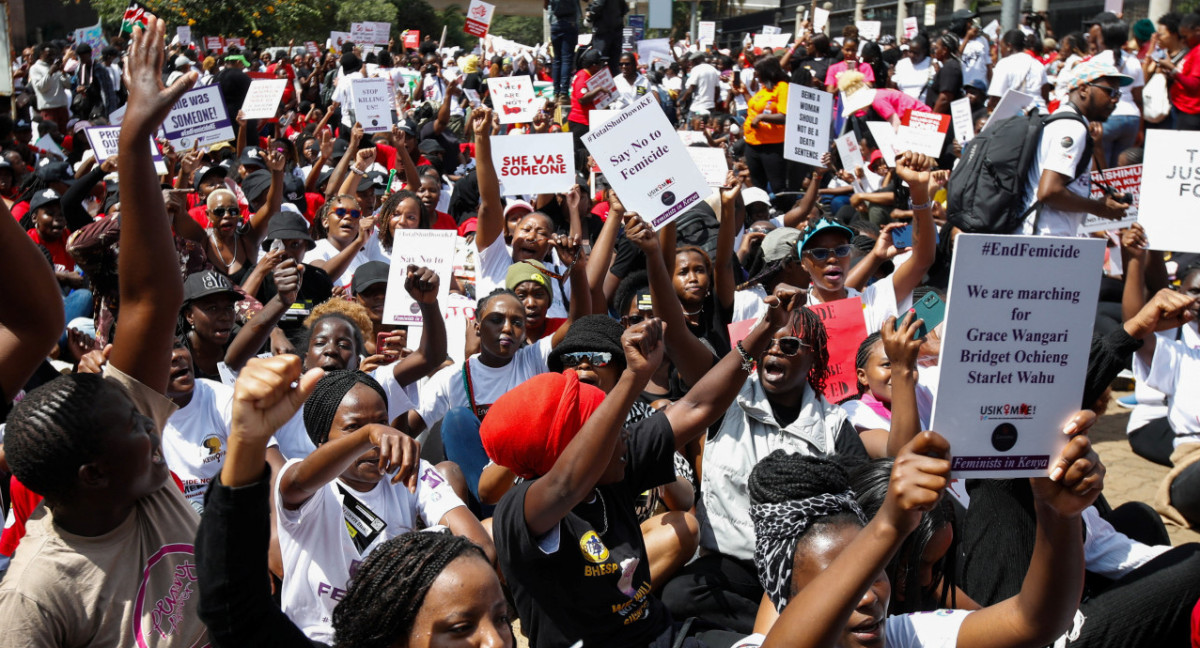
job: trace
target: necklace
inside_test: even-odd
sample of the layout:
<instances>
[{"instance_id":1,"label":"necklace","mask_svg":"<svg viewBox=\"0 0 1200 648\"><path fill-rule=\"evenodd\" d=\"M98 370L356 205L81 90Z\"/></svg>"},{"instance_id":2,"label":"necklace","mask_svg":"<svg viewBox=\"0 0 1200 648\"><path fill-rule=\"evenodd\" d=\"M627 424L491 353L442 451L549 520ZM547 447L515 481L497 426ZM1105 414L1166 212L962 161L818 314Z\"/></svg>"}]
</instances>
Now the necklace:
<instances>
[{"instance_id":1,"label":"necklace","mask_svg":"<svg viewBox=\"0 0 1200 648\"><path fill-rule=\"evenodd\" d=\"M596 496L600 503L602 515L603 528L598 533L601 537L607 532L609 524L607 518L606 507L602 493L597 489L593 489Z\"/></svg>"},{"instance_id":2,"label":"necklace","mask_svg":"<svg viewBox=\"0 0 1200 648\"><path fill-rule=\"evenodd\" d=\"M693 312L689 312L685 310L685 315L689 317L694 317L702 314L704 310L703 304L700 308Z\"/></svg>"},{"instance_id":3,"label":"necklace","mask_svg":"<svg viewBox=\"0 0 1200 648\"><path fill-rule=\"evenodd\" d=\"M214 250L217 251L219 258L227 273L228 273L231 268L232 264L236 259L236 247L232 254L232 258L228 262L225 260L223 252L221 251L219 243L212 229L208 229L208 235L213 245Z\"/></svg>"}]
</instances>

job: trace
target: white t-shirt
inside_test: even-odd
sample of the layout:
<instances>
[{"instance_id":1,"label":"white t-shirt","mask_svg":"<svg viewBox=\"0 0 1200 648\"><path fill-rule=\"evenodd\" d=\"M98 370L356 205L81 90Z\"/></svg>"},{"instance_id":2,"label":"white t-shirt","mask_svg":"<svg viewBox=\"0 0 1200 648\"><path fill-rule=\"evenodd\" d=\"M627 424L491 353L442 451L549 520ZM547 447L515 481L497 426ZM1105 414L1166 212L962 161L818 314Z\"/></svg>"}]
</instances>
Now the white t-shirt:
<instances>
[{"instance_id":1,"label":"white t-shirt","mask_svg":"<svg viewBox=\"0 0 1200 648\"><path fill-rule=\"evenodd\" d=\"M1026 181L1027 185L1024 205L1027 210L1037 199L1037 190L1043 170L1054 171L1074 180L1068 185L1068 190L1080 196L1090 196L1090 174L1085 173L1076 178L1076 168L1085 152L1088 135L1088 127L1074 119L1062 119L1046 125L1043 131L1036 158L1030 167ZM1024 222L1022 234L1075 237L1080 226L1087 216L1086 212L1066 212L1043 204L1039 213L1031 213ZM1076 112L1070 104L1061 106L1057 112Z\"/></svg>"},{"instance_id":2,"label":"white t-shirt","mask_svg":"<svg viewBox=\"0 0 1200 648\"><path fill-rule=\"evenodd\" d=\"M183 483L185 498L194 506L203 504L203 497L208 484L221 470L227 449L227 442L230 432L233 389L215 381L196 378L190 402L175 411L168 419L162 431L162 453L167 464Z\"/></svg>"},{"instance_id":3,"label":"white t-shirt","mask_svg":"<svg viewBox=\"0 0 1200 648\"><path fill-rule=\"evenodd\" d=\"M731 322L739 322L752 319L756 320L769 310L763 300L767 295L765 290L759 283L749 288L735 292L732 318Z\"/></svg>"},{"instance_id":4,"label":"white t-shirt","mask_svg":"<svg viewBox=\"0 0 1200 648\"><path fill-rule=\"evenodd\" d=\"M987 69L992 63L989 43L985 37L978 36L966 44L960 56L962 67L964 85L968 84L973 80L978 79L987 83L988 79Z\"/></svg>"},{"instance_id":5,"label":"white t-shirt","mask_svg":"<svg viewBox=\"0 0 1200 648\"><path fill-rule=\"evenodd\" d=\"M884 644L889 648L955 648L960 627L970 611L942 609L936 611L892 616L887 618L884 624ZM753 634L735 644L731 648L759 648L767 637L761 634Z\"/></svg>"},{"instance_id":6,"label":"white t-shirt","mask_svg":"<svg viewBox=\"0 0 1200 648\"><path fill-rule=\"evenodd\" d=\"M623 74L619 74L614 77L614 81L620 98L628 104L631 104L644 95L650 90L650 84L648 80L644 75L638 74L633 82L628 81Z\"/></svg>"},{"instance_id":7,"label":"white t-shirt","mask_svg":"<svg viewBox=\"0 0 1200 648\"><path fill-rule=\"evenodd\" d=\"M1109 117L1124 116L1141 117L1141 112L1134 101L1133 90L1144 87L1145 83L1145 78L1140 62L1136 56L1121 52L1121 59L1120 72L1132 78L1133 84L1121 88L1121 93L1117 106ZM1096 55L1102 59L1111 57L1111 54L1106 52Z\"/></svg>"},{"instance_id":8,"label":"white t-shirt","mask_svg":"<svg viewBox=\"0 0 1200 648\"><path fill-rule=\"evenodd\" d=\"M370 261L378 261L389 262L388 256L383 253L376 234L372 233L365 244L354 256L344 272L339 277L331 277L335 286L343 286L350 285L355 271L359 266ZM315 247L306 253L302 263L309 264L315 261L328 261L341 252L326 238L316 241Z\"/></svg>"},{"instance_id":9,"label":"white t-shirt","mask_svg":"<svg viewBox=\"0 0 1200 648\"><path fill-rule=\"evenodd\" d=\"M1134 356L1135 374L1139 365L1142 367L1141 374L1135 381L1134 394L1138 403L1131 412L1126 433L1137 430L1154 420L1168 416L1167 395L1147 385L1144 379L1146 371L1144 364ZM1156 332L1158 341L1175 340L1177 334L1187 347L1194 349L1200 348L1200 332L1195 322L1178 329Z\"/></svg>"},{"instance_id":10,"label":"white t-shirt","mask_svg":"<svg viewBox=\"0 0 1200 648\"><path fill-rule=\"evenodd\" d=\"M505 288L508 269L513 263L511 251L506 244L503 236L498 236L488 248L479 251L476 260L476 297L482 298L499 288ZM546 314L546 318L568 318L569 314L563 297L564 289L567 299L571 296L568 280L562 280L561 285L559 280L548 277L553 293L553 301ZM558 274L565 274L566 267L551 262L546 268Z\"/></svg>"},{"instance_id":11,"label":"white t-shirt","mask_svg":"<svg viewBox=\"0 0 1200 648\"><path fill-rule=\"evenodd\" d=\"M936 73L932 57L927 56L923 61L914 64L911 58L903 57L897 62L891 78L899 90L913 98L924 103L929 104L924 98L925 90Z\"/></svg>"},{"instance_id":12,"label":"white t-shirt","mask_svg":"<svg viewBox=\"0 0 1200 648\"><path fill-rule=\"evenodd\" d=\"M1159 337L1150 366L1146 367L1139 357L1135 356L1134 371L1136 379L1145 381L1147 385L1167 395L1167 418L1176 436L1174 442L1175 448L1185 443L1200 443L1200 404L1193 396L1200 387L1200 349L1189 348L1185 342ZM1178 394L1185 394L1183 399L1178 398Z\"/></svg>"},{"instance_id":13,"label":"white t-shirt","mask_svg":"<svg viewBox=\"0 0 1200 648\"><path fill-rule=\"evenodd\" d=\"M1048 77L1054 84L1054 89L1052 92L1052 98L1061 102L1065 102L1069 94L1067 87L1067 83L1071 78L1071 72L1076 65L1084 59L1076 54L1071 54L1062 64L1052 79Z\"/></svg>"},{"instance_id":14,"label":"white t-shirt","mask_svg":"<svg viewBox=\"0 0 1200 648\"><path fill-rule=\"evenodd\" d=\"M490 406L506 393L532 377L548 371L547 359L552 348L552 336L545 336L537 342L519 349L511 362L503 367L490 367L479 361L479 354L472 355L467 362L470 369L471 384L477 406ZM422 389L416 410L427 427L431 427L443 418L450 408L471 407L463 377L463 363L456 363L437 372Z\"/></svg>"},{"instance_id":15,"label":"white t-shirt","mask_svg":"<svg viewBox=\"0 0 1200 648\"><path fill-rule=\"evenodd\" d=\"M1035 97L1038 110L1043 114L1047 114L1047 107L1042 95L1042 87L1048 84L1044 65L1026 52L1018 52L1005 57L995 64L991 83L988 90L988 96L1001 97L1010 89L1016 90Z\"/></svg>"},{"instance_id":16,"label":"white t-shirt","mask_svg":"<svg viewBox=\"0 0 1200 648\"><path fill-rule=\"evenodd\" d=\"M341 113L341 123L347 126L352 126L354 122L353 108L354 109L351 87L352 80L365 78L361 71L345 75L340 75L336 82L335 88L332 94L332 101L340 103Z\"/></svg>"},{"instance_id":17,"label":"white t-shirt","mask_svg":"<svg viewBox=\"0 0 1200 648\"><path fill-rule=\"evenodd\" d=\"M694 113L709 114L715 107L716 93L720 80L720 75L716 68L706 63L702 63L693 67L687 77L686 86L694 88L692 92L692 98L690 111Z\"/></svg>"},{"instance_id":18,"label":"white t-shirt","mask_svg":"<svg viewBox=\"0 0 1200 648\"><path fill-rule=\"evenodd\" d=\"M339 600L344 597L350 577L365 557L385 541L416 529L436 525L453 509L464 506L443 477L428 463L421 460L416 494L410 493L404 484L392 484L387 477L366 494L355 490L336 479L322 488L296 510L288 510L283 505L277 482L274 503L278 521L277 526L285 576L281 594L282 610L311 639L333 645L332 613ZM363 520L360 535L365 546L361 551L351 536L350 527ZM358 505L354 505L350 497L375 515L369 522ZM285 471L300 460L294 459L285 464ZM372 528L377 535L369 539Z\"/></svg>"},{"instance_id":19,"label":"white t-shirt","mask_svg":"<svg viewBox=\"0 0 1200 648\"><path fill-rule=\"evenodd\" d=\"M415 408L406 391L406 386L402 385L396 380L394 372L397 362L375 368L371 375L383 388L387 396L388 420L389 424L402 414Z\"/></svg>"},{"instance_id":20,"label":"white t-shirt","mask_svg":"<svg viewBox=\"0 0 1200 648\"><path fill-rule=\"evenodd\" d=\"M912 296L910 292L901 303L897 303L892 274L868 286L861 292L846 286L847 298L860 297L863 303L863 313L868 334L879 331L888 317L897 316L902 312L907 311L912 305ZM815 290L809 289L806 305L813 305L822 303Z\"/></svg>"}]
</instances>

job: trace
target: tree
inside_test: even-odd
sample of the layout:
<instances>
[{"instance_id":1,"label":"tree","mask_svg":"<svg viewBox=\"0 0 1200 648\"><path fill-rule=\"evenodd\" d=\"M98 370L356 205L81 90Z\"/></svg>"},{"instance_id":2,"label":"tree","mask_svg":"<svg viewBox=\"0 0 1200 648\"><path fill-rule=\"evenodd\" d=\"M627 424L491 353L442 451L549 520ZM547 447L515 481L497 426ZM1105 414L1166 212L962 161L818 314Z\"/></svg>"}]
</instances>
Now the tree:
<instances>
[{"instance_id":1,"label":"tree","mask_svg":"<svg viewBox=\"0 0 1200 648\"><path fill-rule=\"evenodd\" d=\"M338 24L345 26L355 22L381 22L392 23L394 30L398 10L397 6L387 0L357 0L353 2L343 2L339 4L335 17Z\"/></svg>"},{"instance_id":2,"label":"tree","mask_svg":"<svg viewBox=\"0 0 1200 648\"><path fill-rule=\"evenodd\" d=\"M543 26L542 18L526 16L509 16L494 16L488 32L506 38L525 45L534 46L544 41Z\"/></svg>"}]
</instances>

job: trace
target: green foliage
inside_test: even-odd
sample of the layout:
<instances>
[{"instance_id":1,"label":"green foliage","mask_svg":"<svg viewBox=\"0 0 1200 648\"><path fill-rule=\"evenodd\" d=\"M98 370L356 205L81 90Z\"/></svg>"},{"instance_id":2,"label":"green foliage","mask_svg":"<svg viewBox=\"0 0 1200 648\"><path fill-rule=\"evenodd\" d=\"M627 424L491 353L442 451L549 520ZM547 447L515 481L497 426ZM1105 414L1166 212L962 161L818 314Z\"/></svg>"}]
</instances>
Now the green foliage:
<instances>
[{"instance_id":1,"label":"green foliage","mask_svg":"<svg viewBox=\"0 0 1200 648\"><path fill-rule=\"evenodd\" d=\"M544 41L543 21L540 17L520 16L500 16L496 15L493 19L488 32L530 46L534 46Z\"/></svg>"},{"instance_id":2,"label":"green foliage","mask_svg":"<svg viewBox=\"0 0 1200 648\"><path fill-rule=\"evenodd\" d=\"M393 23L393 30L395 30L395 24L398 11L398 7L387 0L357 0L353 2L343 2L339 4L335 17L338 24L347 26L354 22L382 22Z\"/></svg>"}]
</instances>

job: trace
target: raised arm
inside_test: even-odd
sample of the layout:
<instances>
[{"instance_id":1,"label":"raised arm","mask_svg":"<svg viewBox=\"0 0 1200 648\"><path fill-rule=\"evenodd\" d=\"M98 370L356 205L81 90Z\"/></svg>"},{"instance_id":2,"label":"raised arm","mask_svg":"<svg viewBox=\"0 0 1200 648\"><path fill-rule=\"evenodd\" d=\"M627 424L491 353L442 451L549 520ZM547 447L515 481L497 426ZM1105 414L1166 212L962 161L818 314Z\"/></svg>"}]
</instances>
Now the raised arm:
<instances>
[{"instance_id":1,"label":"raised arm","mask_svg":"<svg viewBox=\"0 0 1200 648\"><path fill-rule=\"evenodd\" d=\"M328 200L339 194L339 188L351 162L356 156L363 134L362 125L356 122L352 128L347 150L335 167L328 180L326 187L326 196Z\"/></svg>"},{"instance_id":2,"label":"raised arm","mask_svg":"<svg viewBox=\"0 0 1200 648\"><path fill-rule=\"evenodd\" d=\"M927 156L911 152L905 152L896 157L896 172L899 179L907 183L910 188L911 201L914 207L912 224L913 232L912 256L893 272L892 281L897 302L903 302L921 282L936 257L936 226L933 220L931 199L929 188L934 160Z\"/></svg>"},{"instance_id":3,"label":"raised arm","mask_svg":"<svg viewBox=\"0 0 1200 648\"><path fill-rule=\"evenodd\" d=\"M580 263L582 252L580 240L576 235L566 236L556 235L553 240L553 244L561 260L569 266L568 279L572 294L568 310L568 319L555 332L552 337L552 345L556 346L564 339L572 324L580 318L592 313L592 297L588 283L587 272L585 265Z\"/></svg>"},{"instance_id":4,"label":"raised arm","mask_svg":"<svg viewBox=\"0 0 1200 648\"><path fill-rule=\"evenodd\" d=\"M464 77L460 76L453 81L447 84L444 94L442 103L439 108L433 127L434 134L441 134L448 126L450 117L451 109L454 102L454 97L461 92L460 87Z\"/></svg>"},{"instance_id":5,"label":"raised arm","mask_svg":"<svg viewBox=\"0 0 1200 648\"><path fill-rule=\"evenodd\" d=\"M40 250L12 216L4 202L0 200L0 276L21 277L19 290L8 290L5 298L0 300L0 397L10 402L24 386L30 377L56 344L65 326L63 302L53 266L48 263Z\"/></svg>"},{"instance_id":6,"label":"raised arm","mask_svg":"<svg viewBox=\"0 0 1200 648\"><path fill-rule=\"evenodd\" d=\"M626 330L622 339L627 365L617 383L563 451L547 474L534 481L525 495L524 512L527 527L533 536L540 536L550 531L593 490L606 468L624 429L623 423L633 403L642 392L662 360L662 322L652 318Z\"/></svg>"},{"instance_id":7,"label":"raised arm","mask_svg":"<svg viewBox=\"0 0 1200 648\"><path fill-rule=\"evenodd\" d=\"M272 272L277 294L265 304L262 310L245 325L227 347L224 362L231 370L238 371L264 347L278 323L291 305L295 302L303 278L303 267L298 265L294 259L288 258L277 265Z\"/></svg>"},{"instance_id":8,"label":"raised arm","mask_svg":"<svg viewBox=\"0 0 1200 648\"><path fill-rule=\"evenodd\" d=\"M731 170L727 174L726 185L730 188L721 190L721 212L715 256L713 260L715 297L723 309L732 310L736 288L736 283L733 268L733 251L736 233L744 220L744 209L741 205L740 195L742 186ZM740 208L742 218L738 218Z\"/></svg>"},{"instance_id":9,"label":"raised arm","mask_svg":"<svg viewBox=\"0 0 1200 648\"><path fill-rule=\"evenodd\" d=\"M1154 332L1174 329L1196 319L1195 305L1198 299L1184 295L1168 288L1163 288L1134 317L1126 321L1123 326L1126 332L1133 338L1143 340L1143 345L1137 352L1138 358L1148 366L1152 364L1157 342Z\"/></svg>"},{"instance_id":10,"label":"raised arm","mask_svg":"<svg viewBox=\"0 0 1200 648\"><path fill-rule=\"evenodd\" d=\"M610 210L588 258L587 272L589 285L593 290L593 312L606 312L607 296L604 291L604 284L611 266L617 237L620 231L625 211L615 193L609 189L610 203ZM567 200L569 205L572 199L568 192Z\"/></svg>"},{"instance_id":11,"label":"raised arm","mask_svg":"<svg viewBox=\"0 0 1200 648\"><path fill-rule=\"evenodd\" d=\"M399 126L393 126L391 133L391 139L392 145L396 150L399 161L404 174L405 181L410 190L414 191L420 188L420 182L419 173L416 165L406 147L401 144L398 140L397 134L399 131ZM389 186L388 191L392 189Z\"/></svg>"},{"instance_id":12,"label":"raised arm","mask_svg":"<svg viewBox=\"0 0 1200 648\"><path fill-rule=\"evenodd\" d=\"M410 384L429 374L444 363L447 357L447 336L443 316L437 298L439 287L439 276L431 269L409 264L404 288L419 305L423 317L422 335L418 348L406 357L396 363L393 374L398 383L403 386Z\"/></svg>"},{"instance_id":13,"label":"raised arm","mask_svg":"<svg viewBox=\"0 0 1200 648\"><path fill-rule=\"evenodd\" d=\"M165 89L161 77L165 22L152 16L148 29L134 28L124 70L124 80L129 96L120 136L119 181L122 203L120 244L123 249L145 252L118 255L118 281L121 298L121 317L117 320L114 346L110 359L111 365L156 391L165 392L168 383L169 363L176 322L182 302L182 281L168 219L151 153L146 143L159 127L174 104L197 80L197 72L190 72Z\"/></svg>"},{"instance_id":14,"label":"raised arm","mask_svg":"<svg viewBox=\"0 0 1200 648\"><path fill-rule=\"evenodd\" d=\"M319 157L313 164L305 180L305 191L310 193L316 190L319 178L324 168L327 164L332 155L333 145L333 134L327 129L319 131Z\"/></svg>"},{"instance_id":15,"label":"raised arm","mask_svg":"<svg viewBox=\"0 0 1200 648\"><path fill-rule=\"evenodd\" d=\"M337 439L328 441L320 446L302 461L289 467L279 477L279 489L285 509L296 510L322 488L342 473L364 453L373 448L379 448L379 470L386 473L395 473L391 478L392 483L404 482L410 490L415 492L418 476L420 447L415 440L396 429L378 424L369 424Z\"/></svg>"},{"instance_id":16,"label":"raised arm","mask_svg":"<svg viewBox=\"0 0 1200 648\"><path fill-rule=\"evenodd\" d=\"M286 165L286 159L282 153L275 151L267 151L264 155L264 161L268 170L271 174L271 180L264 203L249 219L250 246L253 250L257 251L266 235L267 228L271 217L281 209L284 187L284 176Z\"/></svg>"},{"instance_id":17,"label":"raised arm","mask_svg":"<svg viewBox=\"0 0 1200 648\"><path fill-rule=\"evenodd\" d=\"M63 193L61 203L63 215L67 223L68 228L73 231L78 230L93 222L93 218L83 206L84 199L102 179L106 174L116 170L117 166L117 160L115 156L107 159L101 164L92 169L79 178Z\"/></svg>"},{"instance_id":18,"label":"raised arm","mask_svg":"<svg viewBox=\"0 0 1200 648\"><path fill-rule=\"evenodd\" d=\"M491 156L491 136L490 129L492 110L480 106L472 112L471 119L475 134L476 148L476 174L480 198L475 242L477 249L481 251L486 249L504 232L504 224L498 178Z\"/></svg>"},{"instance_id":19,"label":"raised arm","mask_svg":"<svg viewBox=\"0 0 1200 648\"><path fill-rule=\"evenodd\" d=\"M805 193L801 198L783 217L784 226L799 229L803 228L820 197L820 186L824 176L828 169L824 167L814 169L810 175Z\"/></svg>"},{"instance_id":20,"label":"raised arm","mask_svg":"<svg viewBox=\"0 0 1200 648\"><path fill-rule=\"evenodd\" d=\"M917 360L924 337L913 339L923 320L915 317L913 312L907 312L897 326L896 317L890 317L884 322L881 332L884 349L890 365L891 381L891 424L886 447L886 456L895 457L922 431L916 395L917 377Z\"/></svg>"}]
</instances>

